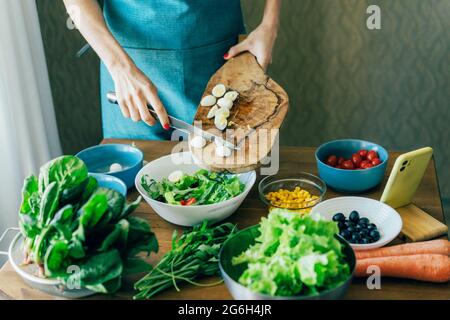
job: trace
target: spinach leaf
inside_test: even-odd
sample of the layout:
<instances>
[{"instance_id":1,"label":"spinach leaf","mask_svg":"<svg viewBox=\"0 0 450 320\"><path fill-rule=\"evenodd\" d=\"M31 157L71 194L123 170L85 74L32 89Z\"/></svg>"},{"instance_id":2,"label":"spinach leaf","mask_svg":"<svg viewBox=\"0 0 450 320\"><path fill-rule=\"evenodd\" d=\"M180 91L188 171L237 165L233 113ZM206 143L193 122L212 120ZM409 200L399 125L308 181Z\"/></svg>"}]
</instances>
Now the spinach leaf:
<instances>
[{"instance_id":1,"label":"spinach leaf","mask_svg":"<svg viewBox=\"0 0 450 320\"><path fill-rule=\"evenodd\" d=\"M142 198L140 195L134 202L129 203L125 203L125 204L119 218L117 219L124 219L128 217L134 210L136 210L140 203Z\"/></svg>"},{"instance_id":2,"label":"spinach leaf","mask_svg":"<svg viewBox=\"0 0 450 320\"><path fill-rule=\"evenodd\" d=\"M25 214L33 214L35 213L33 209L34 205L30 202L32 198L33 195L37 195L38 191L38 181L36 177L32 175L31 175L24 180L24 182L22 190L22 200L20 208L20 213Z\"/></svg>"},{"instance_id":3,"label":"spinach leaf","mask_svg":"<svg viewBox=\"0 0 450 320\"><path fill-rule=\"evenodd\" d=\"M83 204L89 199L97 188L98 186L98 182L94 177L90 176L88 178L88 182L85 188L81 197L80 203Z\"/></svg>"},{"instance_id":4,"label":"spinach leaf","mask_svg":"<svg viewBox=\"0 0 450 320\"><path fill-rule=\"evenodd\" d=\"M106 196L108 207L108 209L111 215L109 220L104 222L104 223L108 223L110 219L111 220L118 218L121 214L125 204L125 197L120 193L115 190L111 189L102 188L98 188L95 192L94 194L103 194Z\"/></svg>"},{"instance_id":5,"label":"spinach leaf","mask_svg":"<svg viewBox=\"0 0 450 320\"><path fill-rule=\"evenodd\" d=\"M74 236L70 242L69 247L69 256L75 259L81 259L85 257L86 255L86 253L82 242L78 238Z\"/></svg>"},{"instance_id":6,"label":"spinach leaf","mask_svg":"<svg viewBox=\"0 0 450 320\"><path fill-rule=\"evenodd\" d=\"M124 266L123 275L131 275L144 272L149 272L152 268L152 266L148 263L142 259L137 257L135 258L128 258L124 260Z\"/></svg>"},{"instance_id":7,"label":"spinach leaf","mask_svg":"<svg viewBox=\"0 0 450 320\"><path fill-rule=\"evenodd\" d=\"M119 252L114 249L107 252L98 254L90 257L80 265L80 271L79 278L82 285L87 286L93 286L104 283L115 278L120 276L122 273L123 267L121 258Z\"/></svg>"},{"instance_id":8,"label":"spinach leaf","mask_svg":"<svg viewBox=\"0 0 450 320\"><path fill-rule=\"evenodd\" d=\"M42 194L51 182L56 182L61 190L66 189L70 189L78 185L88 177L88 172L87 168L82 160L74 156L61 156L49 162L41 167L39 178L39 190Z\"/></svg>"},{"instance_id":9,"label":"spinach leaf","mask_svg":"<svg viewBox=\"0 0 450 320\"><path fill-rule=\"evenodd\" d=\"M46 252L47 247L50 242L50 241L53 231L51 226L44 228L39 235L37 235L33 244L33 258L35 263L39 264L43 264L44 262L44 256Z\"/></svg>"},{"instance_id":10,"label":"spinach leaf","mask_svg":"<svg viewBox=\"0 0 450 320\"><path fill-rule=\"evenodd\" d=\"M151 229L150 225L144 220L137 217L131 216L127 219L129 223L129 229L127 245L127 257L133 257L138 253L143 251L147 252L148 256L151 252L158 252L159 247L155 236Z\"/></svg>"},{"instance_id":11,"label":"spinach leaf","mask_svg":"<svg viewBox=\"0 0 450 320\"><path fill-rule=\"evenodd\" d=\"M128 236L129 228L129 222L126 220L122 220L115 224L112 231L105 237L100 246L98 250L100 252L104 252L108 250L113 246L121 252L126 246Z\"/></svg>"},{"instance_id":12,"label":"spinach leaf","mask_svg":"<svg viewBox=\"0 0 450 320\"><path fill-rule=\"evenodd\" d=\"M110 294L115 292L120 289L122 283L121 279L123 277L119 276L115 278L98 285L87 285L86 288L95 292L100 293Z\"/></svg>"},{"instance_id":13,"label":"spinach leaf","mask_svg":"<svg viewBox=\"0 0 450 320\"><path fill-rule=\"evenodd\" d=\"M81 183L70 188L63 189L61 193L60 205L64 205L70 203L78 203L84 192L89 182L89 178L85 178Z\"/></svg>"},{"instance_id":14,"label":"spinach leaf","mask_svg":"<svg viewBox=\"0 0 450 320\"><path fill-rule=\"evenodd\" d=\"M42 226L46 226L51 219L52 219L54 214L58 208L59 200L59 188L56 182L52 182L47 187L42 195L40 206L39 217L39 222Z\"/></svg>"},{"instance_id":15,"label":"spinach leaf","mask_svg":"<svg viewBox=\"0 0 450 320\"><path fill-rule=\"evenodd\" d=\"M99 194L93 194L86 204L80 209L79 223L76 235L80 240L84 241L86 236L86 231L87 229L95 227L107 210L108 206L107 199L105 194L97 193Z\"/></svg>"},{"instance_id":16,"label":"spinach leaf","mask_svg":"<svg viewBox=\"0 0 450 320\"><path fill-rule=\"evenodd\" d=\"M66 269L68 265L68 261L66 259L69 253L69 249L68 245L66 241L56 241L49 246L46 252L44 263L44 267L45 275L50 277L58 275L64 274Z\"/></svg>"}]
</instances>

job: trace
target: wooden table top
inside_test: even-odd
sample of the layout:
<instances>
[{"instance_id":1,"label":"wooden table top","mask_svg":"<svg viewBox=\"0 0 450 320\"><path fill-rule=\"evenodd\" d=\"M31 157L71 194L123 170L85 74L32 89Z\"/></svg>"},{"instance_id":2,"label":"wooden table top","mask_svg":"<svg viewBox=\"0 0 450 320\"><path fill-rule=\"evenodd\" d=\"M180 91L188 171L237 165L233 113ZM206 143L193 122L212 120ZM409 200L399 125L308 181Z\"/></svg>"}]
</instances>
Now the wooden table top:
<instances>
[{"instance_id":1,"label":"wooden table top","mask_svg":"<svg viewBox=\"0 0 450 320\"><path fill-rule=\"evenodd\" d=\"M369 290L364 279L355 279L351 285L345 298L350 299L450 299L450 283L442 284L434 284L409 280L382 278L380 290ZM440 221L444 221L443 211L435 168L434 161L431 161L414 199L415 204ZM59 299L43 293L28 286L13 270L10 264L6 263L0 271L0 298L7 299ZM317 174L314 153L315 148L295 147L281 147L280 154L280 172L286 172L294 175L303 171ZM159 253L150 257L150 262L155 263L170 247L172 233L177 227L163 220L143 201L134 213L149 220L160 245ZM258 223L261 217L267 215L267 209L258 198L256 186L260 179L259 175L255 186L241 206L230 218L230 222L237 223L239 228L244 228ZM232 299L225 286L225 284L212 287L197 287L190 285L182 285L180 293L174 289L168 290L155 298L160 299ZM144 152L146 161L150 161L170 153L176 143L159 141L135 141L136 146ZM113 296L96 295L88 299L129 299L133 296L132 283L138 278L129 278L124 281L123 288ZM383 185L361 196L379 199L387 178L386 176ZM400 153L391 151L388 168L385 174L389 173L396 158ZM110 139L102 143L133 143L129 140L116 140ZM326 199L342 195L328 189ZM132 190L129 195L129 199L135 199L138 191ZM211 278L204 281L213 282L218 279ZM401 239L396 239L394 243L401 243Z\"/></svg>"}]
</instances>

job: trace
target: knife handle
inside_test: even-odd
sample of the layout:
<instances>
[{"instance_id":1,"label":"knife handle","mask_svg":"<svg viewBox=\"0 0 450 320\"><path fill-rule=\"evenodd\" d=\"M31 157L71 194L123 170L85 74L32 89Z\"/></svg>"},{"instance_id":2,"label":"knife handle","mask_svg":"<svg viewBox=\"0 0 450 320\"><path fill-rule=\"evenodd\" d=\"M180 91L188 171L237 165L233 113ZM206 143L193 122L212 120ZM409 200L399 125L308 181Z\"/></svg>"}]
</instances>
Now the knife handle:
<instances>
[{"instance_id":1,"label":"knife handle","mask_svg":"<svg viewBox=\"0 0 450 320\"><path fill-rule=\"evenodd\" d=\"M117 97L115 92L108 92L106 95L108 101L113 104L119 105ZM155 119L159 121L158 115L157 114L150 105L147 105L149 111Z\"/></svg>"}]
</instances>

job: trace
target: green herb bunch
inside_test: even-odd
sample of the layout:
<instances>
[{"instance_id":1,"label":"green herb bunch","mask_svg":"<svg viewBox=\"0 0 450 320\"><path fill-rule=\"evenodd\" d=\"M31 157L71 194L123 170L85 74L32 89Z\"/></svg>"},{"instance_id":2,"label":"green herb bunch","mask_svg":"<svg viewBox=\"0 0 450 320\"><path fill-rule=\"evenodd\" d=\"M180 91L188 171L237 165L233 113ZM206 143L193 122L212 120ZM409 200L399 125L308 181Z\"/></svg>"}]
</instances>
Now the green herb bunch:
<instances>
[{"instance_id":1,"label":"green herb bunch","mask_svg":"<svg viewBox=\"0 0 450 320\"><path fill-rule=\"evenodd\" d=\"M151 272L135 283L134 288L139 291L134 297L134 299L147 299L171 287L175 287L179 291L178 283L187 282L195 285L204 286L209 286L219 284L199 284L195 280L202 277L207 276L217 275L219 271L218 259L220 249L223 244L236 230L236 226L230 223L227 223L210 228L206 222L196 226L191 231L185 231L178 240L177 237L177 230L173 233L171 250L165 254L161 260L151 271Z\"/></svg>"}]
</instances>

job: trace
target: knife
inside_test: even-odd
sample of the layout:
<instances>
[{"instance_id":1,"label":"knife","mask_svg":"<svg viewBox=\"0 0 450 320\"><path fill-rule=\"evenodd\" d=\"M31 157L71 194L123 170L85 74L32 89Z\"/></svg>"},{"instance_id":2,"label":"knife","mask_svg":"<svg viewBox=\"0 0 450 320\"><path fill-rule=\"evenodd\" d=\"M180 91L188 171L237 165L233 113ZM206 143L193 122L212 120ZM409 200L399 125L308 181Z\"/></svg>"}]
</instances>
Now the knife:
<instances>
[{"instance_id":1,"label":"knife","mask_svg":"<svg viewBox=\"0 0 450 320\"><path fill-rule=\"evenodd\" d=\"M220 137L208 132L201 129L181 120L174 117L168 115L170 122L170 127L174 129L182 131L188 134L199 135L206 139L207 141L216 142L229 148L235 150L239 150L240 148L228 141ZM107 98L110 103L118 105L118 101L115 92L107 92ZM148 109L152 116L158 119L157 113L154 110L149 104Z\"/></svg>"}]
</instances>

